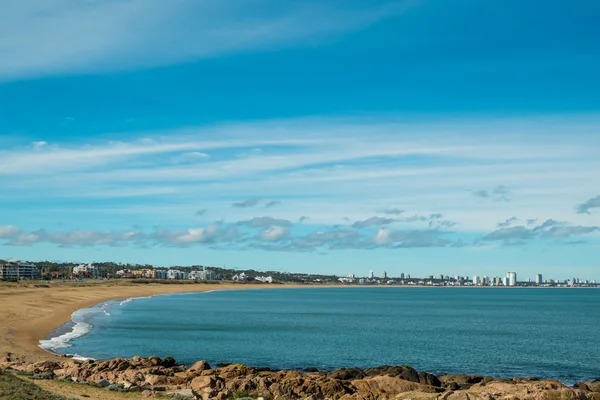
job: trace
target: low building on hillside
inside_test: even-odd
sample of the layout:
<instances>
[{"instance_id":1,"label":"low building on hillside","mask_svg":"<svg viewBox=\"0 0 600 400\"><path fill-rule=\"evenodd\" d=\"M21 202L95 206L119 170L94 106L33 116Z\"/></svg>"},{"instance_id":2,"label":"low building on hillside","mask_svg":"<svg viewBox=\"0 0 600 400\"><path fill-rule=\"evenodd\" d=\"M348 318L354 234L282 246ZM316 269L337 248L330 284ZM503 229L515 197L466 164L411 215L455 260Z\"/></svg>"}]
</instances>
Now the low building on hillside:
<instances>
[{"instance_id":1,"label":"low building on hillside","mask_svg":"<svg viewBox=\"0 0 600 400\"><path fill-rule=\"evenodd\" d=\"M259 276L254 278L256 280L265 283L273 283L273 278L270 276L267 277L263 276Z\"/></svg>"},{"instance_id":2,"label":"low building on hillside","mask_svg":"<svg viewBox=\"0 0 600 400\"><path fill-rule=\"evenodd\" d=\"M40 278L40 273L38 267L32 264L17 262L0 261L0 280L10 281L27 280L32 280Z\"/></svg>"},{"instance_id":3,"label":"low building on hillside","mask_svg":"<svg viewBox=\"0 0 600 400\"><path fill-rule=\"evenodd\" d=\"M243 271L242 273L236 274L232 277L232 280L235 281L245 281L249 278L248 277Z\"/></svg>"}]
</instances>

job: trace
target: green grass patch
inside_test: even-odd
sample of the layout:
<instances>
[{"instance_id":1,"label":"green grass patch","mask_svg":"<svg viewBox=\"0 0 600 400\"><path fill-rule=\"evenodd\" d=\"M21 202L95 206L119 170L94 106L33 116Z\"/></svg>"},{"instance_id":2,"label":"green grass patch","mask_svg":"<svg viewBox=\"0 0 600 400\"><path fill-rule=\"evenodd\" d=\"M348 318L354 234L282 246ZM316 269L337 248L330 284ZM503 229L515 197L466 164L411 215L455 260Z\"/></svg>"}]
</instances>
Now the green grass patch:
<instances>
[{"instance_id":1,"label":"green grass patch","mask_svg":"<svg viewBox=\"0 0 600 400\"><path fill-rule=\"evenodd\" d=\"M27 382L12 374L4 371L0 371L0 400L67 400L65 397L49 392L32 383Z\"/></svg>"}]
</instances>

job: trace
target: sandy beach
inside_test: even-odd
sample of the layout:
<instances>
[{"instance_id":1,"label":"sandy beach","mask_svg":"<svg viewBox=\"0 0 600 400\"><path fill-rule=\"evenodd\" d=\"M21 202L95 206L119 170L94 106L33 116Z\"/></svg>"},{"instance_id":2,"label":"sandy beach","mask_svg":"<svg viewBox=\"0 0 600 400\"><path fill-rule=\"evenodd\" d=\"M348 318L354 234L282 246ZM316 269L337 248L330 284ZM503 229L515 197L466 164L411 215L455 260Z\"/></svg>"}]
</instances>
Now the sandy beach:
<instances>
[{"instance_id":1,"label":"sandy beach","mask_svg":"<svg viewBox=\"0 0 600 400\"><path fill-rule=\"evenodd\" d=\"M118 283L80 285L74 284L54 284L43 287L26 286L22 287L0 287L0 356L9 352L22 357L29 361L36 361L54 358L54 355L38 347L39 341L52 332L58 327L70 321L72 313L79 309L91 307L101 302L115 299L173 293L192 292L199 292L213 290L228 290L308 287L304 285L224 284L126 284Z\"/></svg>"}]
</instances>

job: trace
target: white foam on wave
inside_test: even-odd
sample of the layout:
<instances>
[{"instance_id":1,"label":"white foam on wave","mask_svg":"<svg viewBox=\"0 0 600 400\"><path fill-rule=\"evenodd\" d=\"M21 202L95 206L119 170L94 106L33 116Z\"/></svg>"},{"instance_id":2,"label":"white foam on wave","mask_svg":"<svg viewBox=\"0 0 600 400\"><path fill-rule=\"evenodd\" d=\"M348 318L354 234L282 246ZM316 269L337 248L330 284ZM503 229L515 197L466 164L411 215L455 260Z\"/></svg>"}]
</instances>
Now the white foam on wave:
<instances>
[{"instance_id":1,"label":"white foam on wave","mask_svg":"<svg viewBox=\"0 0 600 400\"><path fill-rule=\"evenodd\" d=\"M40 340L39 345L42 349L49 351L54 352L58 349L72 347L69 343L72 340L86 335L93 327L92 325L84 320L84 316L89 309L77 310L72 315L72 319L73 325L71 330L59 336L44 340Z\"/></svg>"},{"instance_id":2,"label":"white foam on wave","mask_svg":"<svg viewBox=\"0 0 600 400\"><path fill-rule=\"evenodd\" d=\"M95 361L95 359L94 358L82 356L77 354L74 354L70 356L73 359L82 361L86 361L90 360L91 361Z\"/></svg>"},{"instance_id":3,"label":"white foam on wave","mask_svg":"<svg viewBox=\"0 0 600 400\"><path fill-rule=\"evenodd\" d=\"M154 296L143 296L141 297L134 297L128 298L120 302L119 305L121 306L134 300L148 298L156 297Z\"/></svg>"}]
</instances>

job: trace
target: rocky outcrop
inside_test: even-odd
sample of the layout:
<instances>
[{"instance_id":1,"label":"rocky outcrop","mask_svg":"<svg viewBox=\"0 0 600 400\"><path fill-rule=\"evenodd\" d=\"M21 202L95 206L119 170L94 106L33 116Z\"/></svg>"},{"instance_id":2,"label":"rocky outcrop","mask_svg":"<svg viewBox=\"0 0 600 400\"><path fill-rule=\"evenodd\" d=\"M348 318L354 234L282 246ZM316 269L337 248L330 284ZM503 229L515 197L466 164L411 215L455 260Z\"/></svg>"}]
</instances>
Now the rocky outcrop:
<instances>
[{"instance_id":1,"label":"rocky outcrop","mask_svg":"<svg viewBox=\"0 0 600 400\"><path fill-rule=\"evenodd\" d=\"M304 371L273 371L267 368L254 368L238 364L232 364L212 369L206 361L199 361L187 367L178 363L172 358L147 357L119 358L103 362L67 360L63 361L47 361L31 364L6 356L0 363L2 367L28 372L44 379L56 379L91 384L109 389L116 386L120 390L141 392L146 397L159 393L177 395L178 398L223 400L247 395L265 399L304 399L308 400L331 399L391 400L396 399L434 400L600 400L600 380L577 383L572 389L556 381L531 378L495 379L490 377L469 375L446 375L439 377L429 373L419 372L408 366L382 366L368 369L352 368L342 368L329 372L318 371L315 367Z\"/></svg>"}]
</instances>

